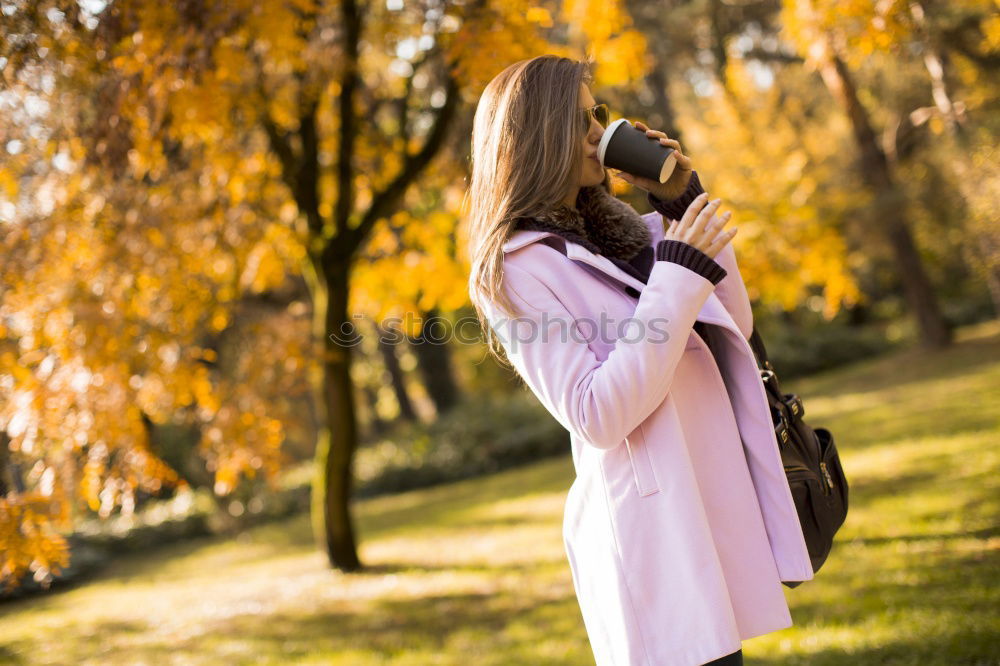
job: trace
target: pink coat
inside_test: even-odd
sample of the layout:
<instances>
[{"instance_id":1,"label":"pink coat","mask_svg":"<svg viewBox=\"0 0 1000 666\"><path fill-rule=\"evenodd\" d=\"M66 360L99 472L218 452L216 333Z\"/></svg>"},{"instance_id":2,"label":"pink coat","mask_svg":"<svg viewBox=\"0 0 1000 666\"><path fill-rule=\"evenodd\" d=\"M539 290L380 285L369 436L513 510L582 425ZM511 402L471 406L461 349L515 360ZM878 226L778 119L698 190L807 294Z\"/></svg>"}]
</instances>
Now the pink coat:
<instances>
[{"instance_id":1,"label":"pink coat","mask_svg":"<svg viewBox=\"0 0 1000 666\"><path fill-rule=\"evenodd\" d=\"M730 242L715 258L729 273L718 285L679 264L657 260L645 285L600 255L548 231L518 230L504 244L504 288L521 310L517 319L508 319L487 302L488 319L520 376L551 414L569 431L576 477L567 493L562 535L578 602L598 666L697 666L741 648L741 640L792 626L781 580L806 581L814 575L780 456L764 391L748 339L753 327L750 304ZM719 363L692 326L696 319L710 324ZM642 216L652 232L652 245L663 238L661 216L655 212ZM642 292L638 299L625 293L622 283ZM608 322L608 334L599 335L602 314Z\"/></svg>"}]
</instances>

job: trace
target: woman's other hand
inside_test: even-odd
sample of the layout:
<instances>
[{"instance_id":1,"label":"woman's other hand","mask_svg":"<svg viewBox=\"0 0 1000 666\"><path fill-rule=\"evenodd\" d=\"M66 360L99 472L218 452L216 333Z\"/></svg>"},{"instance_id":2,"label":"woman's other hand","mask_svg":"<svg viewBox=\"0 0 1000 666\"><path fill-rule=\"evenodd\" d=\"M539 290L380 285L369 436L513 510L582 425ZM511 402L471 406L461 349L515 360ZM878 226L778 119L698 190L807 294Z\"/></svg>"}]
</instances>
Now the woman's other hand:
<instances>
[{"instance_id":1,"label":"woman's other hand","mask_svg":"<svg viewBox=\"0 0 1000 666\"><path fill-rule=\"evenodd\" d=\"M677 161L674 171L665 183L660 183L655 180L631 174L620 170L617 175L631 184L653 194L657 198L669 201L678 197L684 192L691 178L693 166L691 159L683 154L679 142L669 138L661 131L651 129L637 120L635 126L646 133L647 138L656 139L663 145L668 146L674 149Z\"/></svg>"},{"instance_id":2,"label":"woman's other hand","mask_svg":"<svg viewBox=\"0 0 1000 666\"><path fill-rule=\"evenodd\" d=\"M664 240L678 240L690 244L713 259L737 232L735 227L724 231L723 228L731 218L731 212L727 211L720 217L715 217L715 213L721 204L721 199L716 199L709 202L707 193L702 193L690 204L681 220L675 221L662 217L665 225Z\"/></svg>"}]
</instances>

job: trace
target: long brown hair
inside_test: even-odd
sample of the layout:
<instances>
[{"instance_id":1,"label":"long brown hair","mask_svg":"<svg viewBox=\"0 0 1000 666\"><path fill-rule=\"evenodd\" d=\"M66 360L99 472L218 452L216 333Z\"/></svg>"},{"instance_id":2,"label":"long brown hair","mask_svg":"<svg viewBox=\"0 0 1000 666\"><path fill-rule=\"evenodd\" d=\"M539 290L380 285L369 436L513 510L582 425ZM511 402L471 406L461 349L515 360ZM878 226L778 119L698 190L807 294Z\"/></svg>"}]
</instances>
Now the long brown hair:
<instances>
[{"instance_id":1,"label":"long brown hair","mask_svg":"<svg viewBox=\"0 0 1000 666\"><path fill-rule=\"evenodd\" d=\"M517 218L543 213L560 204L577 176L582 160L583 133L578 118L580 85L592 81L592 60L581 61L554 55L543 55L511 64L488 83L479 100L474 117L471 152L471 178L462 207L467 211L470 263L469 293L490 350L501 361L501 347L487 320L483 304L485 300L497 306L505 315L516 316L514 305L502 289L503 244L511 233ZM610 193L610 176L606 170L602 186Z\"/></svg>"}]
</instances>

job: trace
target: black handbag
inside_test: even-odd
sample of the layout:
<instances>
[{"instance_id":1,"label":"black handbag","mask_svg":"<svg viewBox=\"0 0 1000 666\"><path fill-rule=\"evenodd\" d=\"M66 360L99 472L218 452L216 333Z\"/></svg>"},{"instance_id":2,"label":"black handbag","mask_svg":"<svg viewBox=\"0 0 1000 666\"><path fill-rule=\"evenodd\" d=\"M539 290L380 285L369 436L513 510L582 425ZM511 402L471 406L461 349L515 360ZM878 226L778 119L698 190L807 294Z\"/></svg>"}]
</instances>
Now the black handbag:
<instances>
[{"instance_id":1,"label":"black handbag","mask_svg":"<svg viewBox=\"0 0 1000 666\"><path fill-rule=\"evenodd\" d=\"M832 434L825 428L812 428L803 421L804 409L798 394L782 392L774 369L768 358L762 339L755 327L749 340L755 355L770 407L784 469L795 504L814 573L818 571L829 555L835 534L845 520L848 509L848 484ZM781 581L786 587L794 588L804 581Z\"/></svg>"}]
</instances>

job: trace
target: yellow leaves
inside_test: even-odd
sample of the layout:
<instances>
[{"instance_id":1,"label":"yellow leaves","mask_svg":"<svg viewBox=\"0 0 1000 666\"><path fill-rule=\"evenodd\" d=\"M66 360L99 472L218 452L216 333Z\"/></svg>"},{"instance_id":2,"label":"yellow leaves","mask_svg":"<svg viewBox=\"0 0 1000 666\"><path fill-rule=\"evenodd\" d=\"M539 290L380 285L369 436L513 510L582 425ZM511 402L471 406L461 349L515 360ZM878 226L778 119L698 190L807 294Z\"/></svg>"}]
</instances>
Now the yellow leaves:
<instances>
[{"instance_id":1,"label":"yellow leaves","mask_svg":"<svg viewBox=\"0 0 1000 666\"><path fill-rule=\"evenodd\" d=\"M646 40L642 33L630 29L623 34L593 44L593 53L596 59L595 86L616 86L625 85L641 77L645 71Z\"/></svg>"},{"instance_id":2,"label":"yellow leaves","mask_svg":"<svg viewBox=\"0 0 1000 666\"><path fill-rule=\"evenodd\" d=\"M228 495L234 488L238 478L237 469L230 466L223 466L216 471L215 478L215 482L213 490L217 495L222 496Z\"/></svg>"},{"instance_id":3,"label":"yellow leaves","mask_svg":"<svg viewBox=\"0 0 1000 666\"><path fill-rule=\"evenodd\" d=\"M108 151L128 147L126 173L84 169L66 184L66 198L53 211L39 243L29 248L45 259L10 290L48 315L29 316L22 344L46 358L59 359L47 379L19 361L15 351L3 351L0 359L18 391L38 388L23 408L38 459L68 441L89 456L77 462L80 491L95 511L130 501L122 486L170 478L169 471L144 448L139 412L166 421L183 404L205 425L204 455L215 469L219 492L229 492L248 470L272 470L279 464L285 404L301 370L315 360L300 348L309 328L303 317L276 315L280 330L241 329L245 319L232 320L232 300L278 286L305 251L290 225L302 218L280 178L279 166L256 122L263 106L282 130L296 130L301 107L298 73L315 66L306 79L317 79L326 92L321 122L323 161L336 154L336 102L340 93L336 60L337 40L307 45L299 35L298 8L314 4L308 0L260 3L234 0L243 6L220 31L213 12L204 16L212 41L180 20L176 3L140 3L130 7L129 34L108 50L121 86L108 95L121 146L108 139ZM442 160L408 197L413 211L380 226L367 248L371 260L362 262L352 300L369 312L381 307L452 308L465 304L465 268L455 248L456 192L462 165ZM572 54L576 49L546 42L540 34L561 19L536 0L492 3L483 16L463 25L447 44L445 58L461 56L457 74L475 87L508 63L544 52ZM622 83L641 75L646 46L620 3L576 2L597 60L598 85ZM358 141L358 208L400 169L402 153L423 144L417 131L408 147L396 136L382 143L363 136ZM225 346L222 368L209 368L197 360L219 361L220 354L200 348L205 335L232 326L255 341L253 351ZM16 196L17 170L0 170L0 193ZM322 216L331 217L336 186L323 188ZM69 145L74 161L84 156L85 143L73 138ZM367 45L364 58L381 63L379 42ZM255 96L258 79L266 84L265 100ZM258 72L250 54L260 55L264 71ZM114 468L118 459L129 459L132 467ZM45 333L55 349L43 349Z\"/></svg>"},{"instance_id":4,"label":"yellow leaves","mask_svg":"<svg viewBox=\"0 0 1000 666\"><path fill-rule=\"evenodd\" d=\"M136 486L170 483L172 471L146 449L143 414L160 423L189 413L221 433L205 456L217 466L224 489L232 487L244 469L275 471L284 434L282 423L305 364L301 347L309 332L299 317L276 315L280 329L261 335L255 328L239 331L275 352L273 363L229 338L222 343L224 368L206 366L197 360L218 361L220 354L199 348L207 334L245 321L231 322L232 302L250 291L264 291L280 283L304 252L288 223L299 217L256 121L262 102L252 94L257 75L247 59L255 51L266 61L265 81L279 84L268 101L284 129L296 128L298 89L291 73L303 65L304 44L293 32L297 24L290 3L256 3L243 1L253 18L248 28L235 25L213 48L215 70L203 50L211 45L198 30L180 29L173 3L131 5L128 33L101 64L121 67L105 80L118 83L90 107L89 69L74 72L74 86L59 90L51 97L76 119L101 115L100 155L125 169L92 168L82 161L93 137L29 142L21 155L0 165L0 216L10 209L3 198L42 193L48 205L24 232L12 225L3 233L4 331L8 325L17 342L0 340L0 407L29 469L60 469L43 475L40 490L58 498L62 482L79 489L81 501L105 514L134 500ZM47 159L67 151L77 171L45 173L44 190L35 174L45 172ZM5 542L0 543L0 564L17 549ZM43 543L25 561L35 558L45 567ZM268 54L247 47L266 42ZM256 43L254 29L266 37ZM64 125L53 136L65 137Z\"/></svg>"},{"instance_id":5,"label":"yellow leaves","mask_svg":"<svg viewBox=\"0 0 1000 666\"><path fill-rule=\"evenodd\" d=\"M758 299L787 308L796 308L817 285L822 286L826 313L835 312L842 302L857 293L839 230L842 217L860 204L861 193L844 190L840 176L849 165L850 156L844 154L841 143L849 138L849 130L835 125L841 115L835 107L827 114L813 109L808 132L801 129L775 89L756 90L746 82L752 76L745 66L735 64L727 71L736 95L704 98L683 111L678 123L685 128L686 152L695 157L695 164L709 193L723 198L723 210L734 211L734 224L741 230L734 241L744 280L754 287ZM801 78L782 81L787 100L797 100L800 114L810 102L798 88Z\"/></svg>"},{"instance_id":6,"label":"yellow leaves","mask_svg":"<svg viewBox=\"0 0 1000 666\"><path fill-rule=\"evenodd\" d=\"M288 130L297 128L298 123L297 108L297 88L290 84L284 84L270 91L270 98L267 102L267 110L273 120L280 128Z\"/></svg>"},{"instance_id":7,"label":"yellow leaves","mask_svg":"<svg viewBox=\"0 0 1000 666\"><path fill-rule=\"evenodd\" d=\"M210 328L216 332L224 330L229 325L229 316L227 311L222 308L216 308L213 312L210 322Z\"/></svg>"},{"instance_id":8,"label":"yellow leaves","mask_svg":"<svg viewBox=\"0 0 1000 666\"><path fill-rule=\"evenodd\" d=\"M979 46L983 51L991 52L1000 50L1000 14L995 13L985 18L981 24L981 28L983 32L983 40Z\"/></svg>"},{"instance_id":9,"label":"yellow leaves","mask_svg":"<svg viewBox=\"0 0 1000 666\"><path fill-rule=\"evenodd\" d=\"M621 3L616 1L604 2L597 0L567 0L562 6L562 18L571 25L585 30L587 35L593 39L605 39L610 36L619 33L623 28L627 19Z\"/></svg>"},{"instance_id":10,"label":"yellow leaves","mask_svg":"<svg viewBox=\"0 0 1000 666\"><path fill-rule=\"evenodd\" d=\"M134 136L134 147L127 152L128 161L137 179L150 175L154 180L158 178L166 163L162 150L162 145L157 141L150 139L150 135L137 131Z\"/></svg>"},{"instance_id":11,"label":"yellow leaves","mask_svg":"<svg viewBox=\"0 0 1000 666\"><path fill-rule=\"evenodd\" d=\"M101 505L100 494L106 472L105 459L94 455L95 448L91 448L91 453L83 467L79 488L79 492L91 511L98 511ZM107 450L102 447L96 450Z\"/></svg>"},{"instance_id":12,"label":"yellow leaves","mask_svg":"<svg viewBox=\"0 0 1000 666\"><path fill-rule=\"evenodd\" d=\"M231 205L237 205L243 202L246 197L246 183L244 177L237 171L230 173L226 187L226 191L229 197Z\"/></svg>"},{"instance_id":13,"label":"yellow leaves","mask_svg":"<svg viewBox=\"0 0 1000 666\"><path fill-rule=\"evenodd\" d=\"M289 6L297 10L296 14L316 14L322 12L322 3L318 2L315 0L287 0Z\"/></svg>"},{"instance_id":14,"label":"yellow leaves","mask_svg":"<svg viewBox=\"0 0 1000 666\"><path fill-rule=\"evenodd\" d=\"M282 421L275 419L268 419L266 422L266 429L269 445L274 446L280 443L283 437L284 427Z\"/></svg>"},{"instance_id":15,"label":"yellow leaves","mask_svg":"<svg viewBox=\"0 0 1000 666\"><path fill-rule=\"evenodd\" d=\"M913 26L909 3L900 1L872 2L868 0L784 0L781 16L782 36L795 44L798 52L810 59L810 65L829 57L828 49L833 44L838 44L841 57L853 68L861 66L866 58L881 52L890 52L899 44L911 39Z\"/></svg>"},{"instance_id":16,"label":"yellow leaves","mask_svg":"<svg viewBox=\"0 0 1000 666\"><path fill-rule=\"evenodd\" d=\"M18 182L16 174L6 169L0 169L0 193L10 201L16 201L18 193Z\"/></svg>"},{"instance_id":17,"label":"yellow leaves","mask_svg":"<svg viewBox=\"0 0 1000 666\"><path fill-rule=\"evenodd\" d=\"M286 276L286 267L268 246L262 243L256 245L248 258L245 270L240 280L240 287L250 292L260 293L272 286L280 284Z\"/></svg>"},{"instance_id":18,"label":"yellow leaves","mask_svg":"<svg viewBox=\"0 0 1000 666\"><path fill-rule=\"evenodd\" d=\"M13 352L5 351L2 356L2 367L4 371L12 376L16 385L25 385L31 383L33 375L32 371L27 367L17 362L17 358Z\"/></svg>"},{"instance_id":19,"label":"yellow leaves","mask_svg":"<svg viewBox=\"0 0 1000 666\"><path fill-rule=\"evenodd\" d=\"M149 227L147 231L147 237L151 245L156 248L161 249L167 247L167 239L161 230L157 227ZM151 276L140 276L149 279Z\"/></svg>"},{"instance_id":20,"label":"yellow leaves","mask_svg":"<svg viewBox=\"0 0 1000 666\"><path fill-rule=\"evenodd\" d=\"M278 216L280 220L287 224L290 224L294 222L298 215L298 207L294 201L288 200L280 205Z\"/></svg>"},{"instance_id":21,"label":"yellow leaves","mask_svg":"<svg viewBox=\"0 0 1000 666\"><path fill-rule=\"evenodd\" d=\"M284 439L284 427L281 420L267 416L280 401L267 402L257 392L250 390L246 384L259 382L258 372L267 373L267 364L256 363L248 367L250 373L241 381L223 381L220 388L226 393L225 406L215 411L209 424L205 428L198 448L208 461L208 468L215 472L215 491L220 494L227 494L235 488L241 475L254 476L262 469L267 477L273 476L283 462L281 446Z\"/></svg>"},{"instance_id":22,"label":"yellow leaves","mask_svg":"<svg viewBox=\"0 0 1000 666\"><path fill-rule=\"evenodd\" d=\"M570 48L544 40L540 30L544 26L533 20L528 20L529 10L537 4L523 0L512 0L508 2L486 4L481 11L472 13L456 5L449 5L449 15L461 23L461 29L451 33L441 33L438 37L447 60L454 63L452 74L463 88L480 91L491 78L510 63L529 58L545 52L569 56ZM531 15L533 19L541 16L536 12Z\"/></svg>"},{"instance_id":23,"label":"yellow leaves","mask_svg":"<svg viewBox=\"0 0 1000 666\"><path fill-rule=\"evenodd\" d=\"M240 40L227 36L217 42L213 50L213 58L216 64L214 75L218 84L222 85L240 82L245 75L247 68L251 66L247 54L246 46L239 43Z\"/></svg>"},{"instance_id":24,"label":"yellow leaves","mask_svg":"<svg viewBox=\"0 0 1000 666\"><path fill-rule=\"evenodd\" d=\"M807 175L800 177L794 189L789 197L789 203L800 209L807 208L810 214L809 217L814 218L816 217L814 208L808 206L808 202L817 189L817 183L815 179Z\"/></svg>"},{"instance_id":25,"label":"yellow leaves","mask_svg":"<svg viewBox=\"0 0 1000 666\"><path fill-rule=\"evenodd\" d=\"M534 7L530 7L526 13L526 20L532 23L536 23L543 27L547 28L552 27L553 23L552 17L547 8L535 6Z\"/></svg>"},{"instance_id":26,"label":"yellow leaves","mask_svg":"<svg viewBox=\"0 0 1000 666\"><path fill-rule=\"evenodd\" d=\"M734 94L741 99L746 99L750 98L758 93L757 87L754 83L753 77L748 70L748 63L740 58L729 58L726 63L725 74L726 83Z\"/></svg>"},{"instance_id":27,"label":"yellow leaves","mask_svg":"<svg viewBox=\"0 0 1000 666\"><path fill-rule=\"evenodd\" d=\"M208 375L207 369L200 367L195 369L193 375L188 379L193 394L198 405L214 413L219 410L220 404L212 383Z\"/></svg>"},{"instance_id":28,"label":"yellow leaves","mask_svg":"<svg viewBox=\"0 0 1000 666\"><path fill-rule=\"evenodd\" d=\"M787 154L783 162L782 167L784 171L783 175L787 178L796 178L801 177L803 169L805 168L809 160L807 153L802 148L792 148Z\"/></svg>"},{"instance_id":29,"label":"yellow leaves","mask_svg":"<svg viewBox=\"0 0 1000 666\"><path fill-rule=\"evenodd\" d=\"M69 553L67 541L53 529L53 522L60 519L61 509L52 499L34 491L22 494L12 493L0 498L0 582L10 589L28 571L34 572L36 577L43 580L49 578L50 572L58 573L69 564Z\"/></svg>"},{"instance_id":30,"label":"yellow leaves","mask_svg":"<svg viewBox=\"0 0 1000 666\"><path fill-rule=\"evenodd\" d=\"M563 4L560 18L570 26L570 31L585 40L588 53L595 58L595 87L623 85L642 77L645 72L647 44L643 34L633 28L630 14L621 0L604 1L596 0L569 0Z\"/></svg>"},{"instance_id":31,"label":"yellow leaves","mask_svg":"<svg viewBox=\"0 0 1000 666\"><path fill-rule=\"evenodd\" d=\"M827 320L831 320L844 305L850 306L856 304L863 295L855 282L847 277L848 273L846 270L830 271L830 276L824 283L824 305L822 313Z\"/></svg>"}]
</instances>

